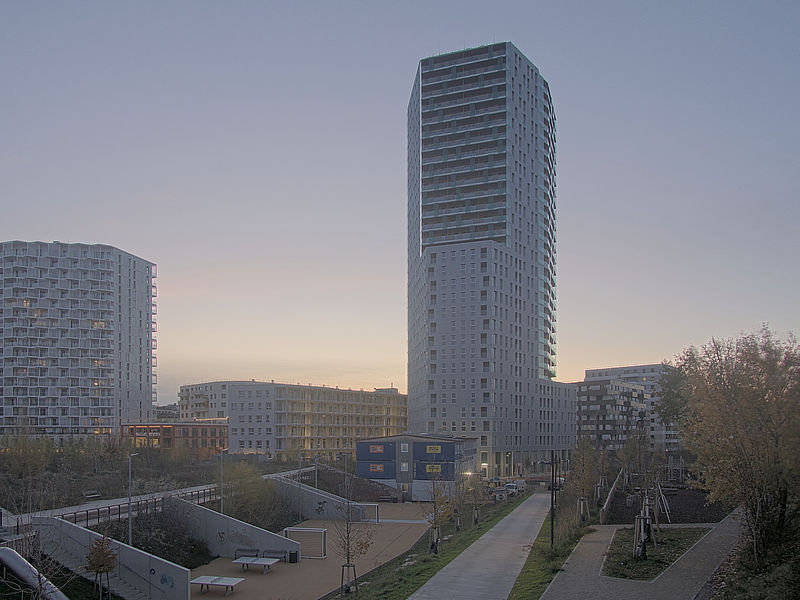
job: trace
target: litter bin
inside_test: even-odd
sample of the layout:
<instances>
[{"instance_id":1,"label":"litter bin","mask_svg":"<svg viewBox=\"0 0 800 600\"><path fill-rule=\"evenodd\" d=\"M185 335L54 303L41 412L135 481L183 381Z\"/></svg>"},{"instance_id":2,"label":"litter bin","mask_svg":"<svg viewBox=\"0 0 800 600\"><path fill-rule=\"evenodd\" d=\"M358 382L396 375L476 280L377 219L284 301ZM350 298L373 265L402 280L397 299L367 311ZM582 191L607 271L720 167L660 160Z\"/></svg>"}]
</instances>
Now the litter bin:
<instances>
[{"instance_id":1,"label":"litter bin","mask_svg":"<svg viewBox=\"0 0 800 600\"><path fill-rule=\"evenodd\" d=\"M289 563L297 563L299 558L298 553L298 551L294 550L290 551L289 552Z\"/></svg>"}]
</instances>

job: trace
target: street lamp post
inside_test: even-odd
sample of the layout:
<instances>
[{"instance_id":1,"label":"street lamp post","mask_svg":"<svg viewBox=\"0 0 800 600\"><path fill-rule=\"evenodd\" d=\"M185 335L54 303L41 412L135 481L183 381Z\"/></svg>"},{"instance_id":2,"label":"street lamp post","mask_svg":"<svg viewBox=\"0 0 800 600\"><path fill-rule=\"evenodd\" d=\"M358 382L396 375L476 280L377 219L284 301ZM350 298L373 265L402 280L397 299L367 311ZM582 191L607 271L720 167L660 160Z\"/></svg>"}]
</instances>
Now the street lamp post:
<instances>
[{"instance_id":1,"label":"street lamp post","mask_svg":"<svg viewBox=\"0 0 800 600\"><path fill-rule=\"evenodd\" d=\"M127 511L128 519L128 545L132 547L132 514L131 509L132 475L132 457L138 455L138 453L130 453L128 457L128 507Z\"/></svg>"},{"instance_id":2,"label":"street lamp post","mask_svg":"<svg viewBox=\"0 0 800 600\"><path fill-rule=\"evenodd\" d=\"M219 490L220 510L220 514L224 514L224 509L223 498L224 496L223 491L224 487L223 472L223 455L229 451L229 449L221 448L219 452L220 462L220 475Z\"/></svg>"},{"instance_id":3,"label":"street lamp post","mask_svg":"<svg viewBox=\"0 0 800 600\"><path fill-rule=\"evenodd\" d=\"M539 461L539 464L544 465L551 465L551 474L550 489L551 493L550 506L550 544L552 549L554 545L554 530L555 514L554 510L555 506L556 490L556 466L555 453L554 449L551 449L551 454L550 461Z\"/></svg>"}]
</instances>

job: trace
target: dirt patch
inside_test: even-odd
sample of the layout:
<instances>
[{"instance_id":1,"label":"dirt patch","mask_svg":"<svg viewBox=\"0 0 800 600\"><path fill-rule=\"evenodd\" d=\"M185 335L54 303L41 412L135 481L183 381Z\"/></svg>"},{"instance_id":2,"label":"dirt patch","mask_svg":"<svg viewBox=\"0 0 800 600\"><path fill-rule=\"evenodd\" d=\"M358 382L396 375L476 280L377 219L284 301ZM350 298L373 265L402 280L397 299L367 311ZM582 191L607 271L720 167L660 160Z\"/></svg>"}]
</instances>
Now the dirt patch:
<instances>
[{"instance_id":1,"label":"dirt patch","mask_svg":"<svg viewBox=\"0 0 800 600\"><path fill-rule=\"evenodd\" d=\"M665 494L670 508L672 523L706 523L719 522L731 511L719 502L709 503L707 499L708 493L693 489L675 489ZM630 494L620 491L616 491L606 520L607 524L632 524L640 510L640 502L638 494ZM631 495L635 497L629 502L627 497ZM662 517L662 522L667 523L666 519Z\"/></svg>"}]
</instances>

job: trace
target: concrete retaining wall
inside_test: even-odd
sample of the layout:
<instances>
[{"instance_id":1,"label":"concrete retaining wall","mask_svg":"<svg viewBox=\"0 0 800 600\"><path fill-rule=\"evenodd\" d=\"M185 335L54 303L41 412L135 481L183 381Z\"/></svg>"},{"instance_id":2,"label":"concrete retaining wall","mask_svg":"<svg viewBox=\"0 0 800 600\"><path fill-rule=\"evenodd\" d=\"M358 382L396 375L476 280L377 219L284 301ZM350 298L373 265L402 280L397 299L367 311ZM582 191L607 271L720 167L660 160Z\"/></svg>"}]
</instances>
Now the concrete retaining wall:
<instances>
[{"instance_id":1,"label":"concrete retaining wall","mask_svg":"<svg viewBox=\"0 0 800 600\"><path fill-rule=\"evenodd\" d=\"M241 548L255 548L288 557L288 551L297 551L300 557L300 543L209 509L175 498L165 498L164 502L179 513L189 528L193 537L205 540L212 555L234 558L236 549Z\"/></svg>"},{"instance_id":2,"label":"concrete retaining wall","mask_svg":"<svg viewBox=\"0 0 800 600\"><path fill-rule=\"evenodd\" d=\"M142 551L111 538L111 546L118 558L118 565L114 574L127 584L142 592L149 599L155 600L190 599L190 570ZM104 536L61 519L50 517L33 517L31 521L34 529L42 539L44 549L58 561L60 551L65 551L73 557L79 559L87 556L94 541Z\"/></svg>"},{"instance_id":3,"label":"concrete retaining wall","mask_svg":"<svg viewBox=\"0 0 800 600\"><path fill-rule=\"evenodd\" d=\"M302 501L302 515L304 519L321 519L344 520L346 512L347 500L341 497L298 482L287 478L279 477L272 477L281 494L295 510L298 505L298 500ZM364 520L363 510L357 506L353 506L353 521L359 522Z\"/></svg>"}]
</instances>

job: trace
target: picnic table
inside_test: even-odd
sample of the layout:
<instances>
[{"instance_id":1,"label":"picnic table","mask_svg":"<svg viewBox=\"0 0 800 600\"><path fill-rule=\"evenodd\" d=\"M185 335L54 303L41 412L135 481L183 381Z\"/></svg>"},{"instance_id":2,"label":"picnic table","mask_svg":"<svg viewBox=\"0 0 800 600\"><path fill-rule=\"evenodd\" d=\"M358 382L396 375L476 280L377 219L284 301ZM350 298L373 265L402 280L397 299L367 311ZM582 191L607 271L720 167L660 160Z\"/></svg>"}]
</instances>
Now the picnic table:
<instances>
[{"instance_id":1,"label":"picnic table","mask_svg":"<svg viewBox=\"0 0 800 600\"><path fill-rule=\"evenodd\" d=\"M250 556L243 556L237 558L232 561L235 564L241 565L242 571L248 570L250 565L257 565L262 566L262 573L266 573L270 571L270 566L281 561L277 558Z\"/></svg>"},{"instance_id":2,"label":"picnic table","mask_svg":"<svg viewBox=\"0 0 800 600\"><path fill-rule=\"evenodd\" d=\"M210 586L221 587L225 587L225 596L226 596L233 592L235 586L245 580L244 578L239 578L215 576L199 576L189 582L192 584L200 584L200 593L203 594L209 591Z\"/></svg>"}]
</instances>

